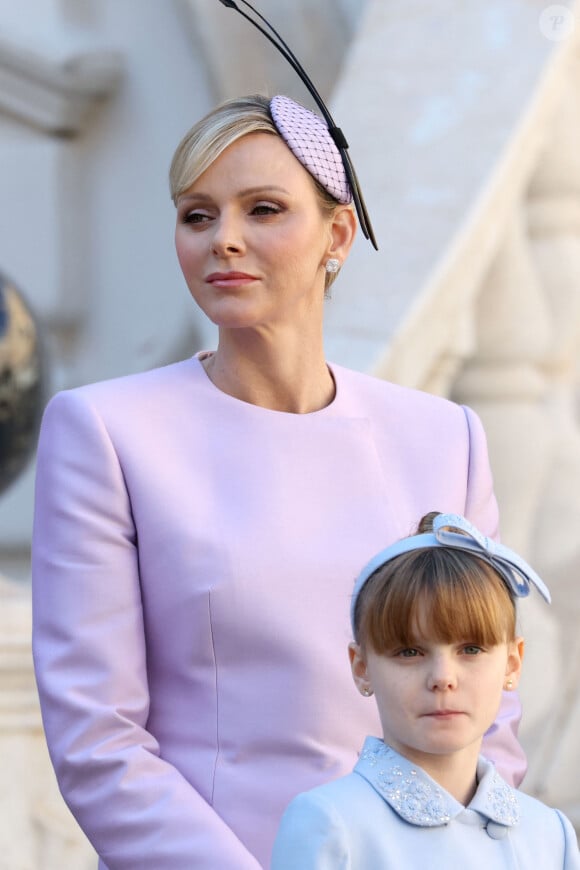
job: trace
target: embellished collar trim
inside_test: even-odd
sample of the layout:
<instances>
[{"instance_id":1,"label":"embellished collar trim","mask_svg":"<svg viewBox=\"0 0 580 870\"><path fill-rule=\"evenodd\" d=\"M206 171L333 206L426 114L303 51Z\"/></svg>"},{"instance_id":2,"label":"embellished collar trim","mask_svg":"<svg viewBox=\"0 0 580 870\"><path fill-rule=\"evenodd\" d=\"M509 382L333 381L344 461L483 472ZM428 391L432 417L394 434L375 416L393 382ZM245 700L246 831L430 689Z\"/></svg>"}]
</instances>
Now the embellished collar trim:
<instances>
[{"instance_id":1,"label":"embellished collar trim","mask_svg":"<svg viewBox=\"0 0 580 870\"><path fill-rule=\"evenodd\" d=\"M465 807L440 786L419 767L414 765L377 737L367 737L360 756L354 770L368 782L402 819L417 826L434 827L447 825L451 820L470 810L481 815L484 828L489 821L506 829L519 823L520 809L516 791L508 785L496 771L492 763L480 756L477 771L479 783L476 793L469 805Z\"/></svg>"}]
</instances>

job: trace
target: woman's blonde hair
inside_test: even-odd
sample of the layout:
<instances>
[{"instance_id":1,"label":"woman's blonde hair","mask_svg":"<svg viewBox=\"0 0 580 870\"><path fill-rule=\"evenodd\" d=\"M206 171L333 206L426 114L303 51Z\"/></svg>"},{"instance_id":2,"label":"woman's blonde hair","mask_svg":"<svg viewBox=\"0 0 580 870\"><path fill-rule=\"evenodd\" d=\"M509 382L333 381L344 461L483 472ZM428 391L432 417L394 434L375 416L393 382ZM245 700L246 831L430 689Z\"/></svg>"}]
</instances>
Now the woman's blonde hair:
<instances>
[{"instance_id":1,"label":"woman's blonde hair","mask_svg":"<svg viewBox=\"0 0 580 870\"><path fill-rule=\"evenodd\" d=\"M269 101L259 94L226 101L213 109L195 124L185 135L179 144L174 154L169 171L170 191L174 203L221 154L229 146L245 135L259 132L279 136L268 109Z\"/></svg>"},{"instance_id":2,"label":"woman's blonde hair","mask_svg":"<svg viewBox=\"0 0 580 870\"><path fill-rule=\"evenodd\" d=\"M487 562L468 552L444 547L430 547L404 553L381 566L366 582L357 600L354 619L356 641L364 648L370 648L379 654L401 647L414 646L417 629L430 638L445 643L468 641L478 645L490 646L514 640L516 630L516 610L513 595L498 573ZM419 525L418 534L432 530L432 514L428 514ZM421 625L416 624L420 606L422 617Z\"/></svg>"},{"instance_id":3,"label":"woman's blonde hair","mask_svg":"<svg viewBox=\"0 0 580 870\"><path fill-rule=\"evenodd\" d=\"M169 173L170 192L174 204L227 148L244 136L255 133L264 133L277 136L283 140L272 119L269 108L270 99L260 94L256 94L225 101L213 109L196 123L185 135L179 144L172 158ZM330 218L341 204L309 173L322 212ZM336 278L336 274L326 273L326 290Z\"/></svg>"}]
</instances>

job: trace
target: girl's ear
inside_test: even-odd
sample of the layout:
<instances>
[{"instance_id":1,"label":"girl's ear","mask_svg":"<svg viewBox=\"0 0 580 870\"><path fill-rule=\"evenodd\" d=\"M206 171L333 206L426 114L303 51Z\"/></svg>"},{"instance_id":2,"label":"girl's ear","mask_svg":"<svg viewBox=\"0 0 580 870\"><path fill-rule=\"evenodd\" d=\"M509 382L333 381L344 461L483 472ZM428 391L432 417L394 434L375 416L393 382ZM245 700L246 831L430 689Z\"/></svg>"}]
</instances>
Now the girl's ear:
<instances>
[{"instance_id":1,"label":"girl's ear","mask_svg":"<svg viewBox=\"0 0 580 870\"><path fill-rule=\"evenodd\" d=\"M372 694L372 689L369 681L366 662L362 650L358 644L352 642L349 644L348 651L353 679L357 688L361 694L367 697Z\"/></svg>"},{"instance_id":2,"label":"girl's ear","mask_svg":"<svg viewBox=\"0 0 580 870\"><path fill-rule=\"evenodd\" d=\"M524 638L519 637L508 643L508 653L504 684L504 689L508 690L513 690L517 688L520 678L524 653Z\"/></svg>"}]
</instances>

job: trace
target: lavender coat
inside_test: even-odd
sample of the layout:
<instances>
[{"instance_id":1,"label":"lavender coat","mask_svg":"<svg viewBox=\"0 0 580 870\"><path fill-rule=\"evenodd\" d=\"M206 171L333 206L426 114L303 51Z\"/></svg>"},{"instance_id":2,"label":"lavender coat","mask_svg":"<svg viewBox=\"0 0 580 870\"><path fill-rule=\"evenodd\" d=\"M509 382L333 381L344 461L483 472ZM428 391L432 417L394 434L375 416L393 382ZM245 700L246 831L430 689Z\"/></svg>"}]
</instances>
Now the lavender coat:
<instances>
[{"instance_id":1,"label":"lavender coat","mask_svg":"<svg viewBox=\"0 0 580 870\"><path fill-rule=\"evenodd\" d=\"M239 401L217 390L196 358L160 369L60 393L47 406L39 442L33 552L34 657L47 740L63 796L109 870L251 870L269 866L271 847L283 809L294 795L351 770L364 734L380 733L374 704L356 693L347 662L349 598L356 573L374 552L413 530L421 515L433 509L463 513L488 535L497 535L497 512L483 431L475 414L450 402L334 366L338 395L329 407L306 416L275 412ZM509 780L521 778L526 761L514 735L520 712L516 695L508 695L484 749Z\"/></svg>"}]
</instances>

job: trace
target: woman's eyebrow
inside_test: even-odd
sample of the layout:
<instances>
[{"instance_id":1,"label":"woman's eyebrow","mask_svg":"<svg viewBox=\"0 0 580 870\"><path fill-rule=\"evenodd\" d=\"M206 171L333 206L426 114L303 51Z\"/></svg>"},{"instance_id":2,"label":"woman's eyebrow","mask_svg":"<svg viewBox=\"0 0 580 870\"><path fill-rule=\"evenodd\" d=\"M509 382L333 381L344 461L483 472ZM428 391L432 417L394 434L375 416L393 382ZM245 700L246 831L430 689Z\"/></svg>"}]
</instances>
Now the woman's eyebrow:
<instances>
[{"instance_id":1,"label":"woman's eyebrow","mask_svg":"<svg viewBox=\"0 0 580 870\"><path fill-rule=\"evenodd\" d=\"M244 195L273 191L289 194L289 191L285 188L281 186L275 185L260 185L252 187L240 191L240 195Z\"/></svg>"},{"instance_id":2,"label":"woman's eyebrow","mask_svg":"<svg viewBox=\"0 0 580 870\"><path fill-rule=\"evenodd\" d=\"M238 196L245 196L260 193L277 192L289 195L288 189L277 185L260 185L241 189L243 190L238 191ZM211 201L213 197L201 191L192 194L188 194L178 197L178 202L201 201Z\"/></svg>"}]
</instances>

